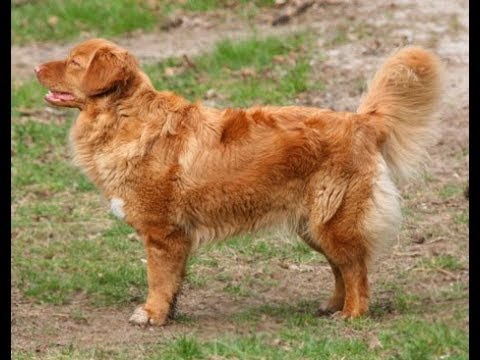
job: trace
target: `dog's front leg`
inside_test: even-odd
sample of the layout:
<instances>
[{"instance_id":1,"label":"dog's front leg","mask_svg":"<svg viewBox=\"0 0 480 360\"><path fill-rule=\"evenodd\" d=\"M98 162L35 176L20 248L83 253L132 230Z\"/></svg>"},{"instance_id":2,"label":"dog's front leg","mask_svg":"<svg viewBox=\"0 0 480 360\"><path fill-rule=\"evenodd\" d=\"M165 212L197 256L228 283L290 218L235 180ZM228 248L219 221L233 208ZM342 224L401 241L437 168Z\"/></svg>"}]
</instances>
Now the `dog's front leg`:
<instances>
[{"instance_id":1,"label":"dog's front leg","mask_svg":"<svg viewBox=\"0 0 480 360\"><path fill-rule=\"evenodd\" d=\"M137 308L131 317L129 322L140 325L164 325L166 322L172 307L176 299L176 295L180 288L185 274L186 263L191 247L191 242L181 230L175 229L176 230L162 231L154 230L143 233L147 255L148 295L146 303L142 306Z\"/></svg>"}]
</instances>

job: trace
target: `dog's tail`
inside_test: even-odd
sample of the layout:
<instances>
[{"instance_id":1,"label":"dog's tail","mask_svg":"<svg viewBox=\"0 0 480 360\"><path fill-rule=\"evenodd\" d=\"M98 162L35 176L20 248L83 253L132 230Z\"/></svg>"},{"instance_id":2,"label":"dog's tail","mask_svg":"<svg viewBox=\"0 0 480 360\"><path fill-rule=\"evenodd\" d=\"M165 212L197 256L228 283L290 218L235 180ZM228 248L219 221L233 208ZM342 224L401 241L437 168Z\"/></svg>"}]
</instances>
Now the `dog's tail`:
<instances>
[{"instance_id":1,"label":"dog's tail","mask_svg":"<svg viewBox=\"0 0 480 360\"><path fill-rule=\"evenodd\" d=\"M378 71L370 83L368 92L364 96L358 109L358 113L368 113L381 121L384 131L383 156L396 179L403 180L417 173L419 164L427 157L426 148L429 142L433 138L432 117L440 97L441 91L442 66L439 58L427 50L413 46L408 46L394 53L389 57Z\"/></svg>"}]
</instances>

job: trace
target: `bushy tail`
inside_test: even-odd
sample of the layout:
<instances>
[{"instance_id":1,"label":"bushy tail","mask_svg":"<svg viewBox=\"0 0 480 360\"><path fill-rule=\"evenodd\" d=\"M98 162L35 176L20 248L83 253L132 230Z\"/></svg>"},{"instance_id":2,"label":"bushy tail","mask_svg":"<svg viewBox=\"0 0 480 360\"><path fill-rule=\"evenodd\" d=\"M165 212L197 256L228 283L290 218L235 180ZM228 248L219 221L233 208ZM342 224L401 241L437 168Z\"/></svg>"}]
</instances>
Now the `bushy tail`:
<instances>
[{"instance_id":1,"label":"bushy tail","mask_svg":"<svg viewBox=\"0 0 480 360\"><path fill-rule=\"evenodd\" d=\"M430 52L419 47L409 46L395 52L389 57L378 71L370 83L368 92L364 96L358 109L357 113L368 113L380 116L387 128L387 137L383 146L383 155L395 178L399 180L404 180L417 173L419 164L428 156L426 149L433 137L432 115L436 109L441 93L442 66L439 58Z\"/></svg>"}]
</instances>

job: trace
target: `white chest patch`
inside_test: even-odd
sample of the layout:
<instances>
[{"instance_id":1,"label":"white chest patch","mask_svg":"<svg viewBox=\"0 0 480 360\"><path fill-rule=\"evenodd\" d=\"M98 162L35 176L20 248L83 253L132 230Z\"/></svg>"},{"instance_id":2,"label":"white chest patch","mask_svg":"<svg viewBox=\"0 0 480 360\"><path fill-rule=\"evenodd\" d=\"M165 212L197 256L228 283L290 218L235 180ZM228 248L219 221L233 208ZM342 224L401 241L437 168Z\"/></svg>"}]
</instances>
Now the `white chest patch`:
<instances>
[{"instance_id":1,"label":"white chest patch","mask_svg":"<svg viewBox=\"0 0 480 360\"><path fill-rule=\"evenodd\" d=\"M125 213L123 209L124 204L125 204L123 200L119 198L112 198L110 202L110 208L113 214L120 219L124 219L125 215Z\"/></svg>"}]
</instances>

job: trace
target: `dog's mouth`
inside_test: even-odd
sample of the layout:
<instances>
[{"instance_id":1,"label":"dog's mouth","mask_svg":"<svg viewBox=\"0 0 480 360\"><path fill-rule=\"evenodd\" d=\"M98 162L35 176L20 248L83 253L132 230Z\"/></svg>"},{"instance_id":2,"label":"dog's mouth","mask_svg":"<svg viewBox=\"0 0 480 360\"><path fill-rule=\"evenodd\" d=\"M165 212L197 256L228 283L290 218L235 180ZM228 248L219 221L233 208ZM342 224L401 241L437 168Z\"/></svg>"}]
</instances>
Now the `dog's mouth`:
<instances>
[{"instance_id":1,"label":"dog's mouth","mask_svg":"<svg viewBox=\"0 0 480 360\"><path fill-rule=\"evenodd\" d=\"M75 100L75 96L72 93L49 90L45 97L46 100L55 103L59 103L71 101Z\"/></svg>"}]
</instances>

